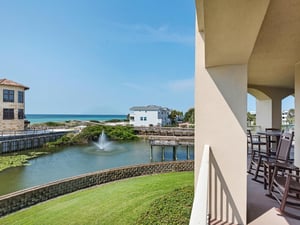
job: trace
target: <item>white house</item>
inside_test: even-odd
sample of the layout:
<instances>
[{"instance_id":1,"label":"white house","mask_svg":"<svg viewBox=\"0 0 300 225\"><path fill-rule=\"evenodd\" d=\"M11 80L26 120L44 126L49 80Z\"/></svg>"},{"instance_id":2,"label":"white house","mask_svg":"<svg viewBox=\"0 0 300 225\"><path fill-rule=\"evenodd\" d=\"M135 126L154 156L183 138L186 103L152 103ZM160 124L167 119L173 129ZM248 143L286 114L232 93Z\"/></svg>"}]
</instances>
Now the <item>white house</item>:
<instances>
[{"instance_id":1,"label":"white house","mask_svg":"<svg viewBox=\"0 0 300 225\"><path fill-rule=\"evenodd\" d=\"M282 125L288 125L289 124L287 119L288 115L288 111L283 111L282 114Z\"/></svg>"},{"instance_id":2,"label":"white house","mask_svg":"<svg viewBox=\"0 0 300 225\"><path fill-rule=\"evenodd\" d=\"M158 106L154 105L150 105L146 106L137 106L130 108L131 113L130 114L130 125L137 126L143 126L147 127L152 126L164 126L170 124L169 113L170 115L171 110L165 107Z\"/></svg>"}]
</instances>

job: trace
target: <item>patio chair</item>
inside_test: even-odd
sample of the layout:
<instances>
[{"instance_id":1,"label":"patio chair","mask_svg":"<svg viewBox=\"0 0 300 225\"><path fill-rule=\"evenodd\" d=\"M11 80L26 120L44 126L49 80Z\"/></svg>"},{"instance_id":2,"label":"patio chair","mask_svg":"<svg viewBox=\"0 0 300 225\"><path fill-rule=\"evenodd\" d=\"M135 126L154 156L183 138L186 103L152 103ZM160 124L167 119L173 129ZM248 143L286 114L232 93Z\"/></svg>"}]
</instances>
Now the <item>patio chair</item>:
<instances>
[{"instance_id":1,"label":"patio chair","mask_svg":"<svg viewBox=\"0 0 300 225\"><path fill-rule=\"evenodd\" d=\"M276 155L276 152L279 141L279 137L278 136L276 137L272 136L268 136L266 137L267 147L267 152L269 152L271 154ZM268 132L279 132L283 133L285 131L278 128L265 128L265 131Z\"/></svg>"},{"instance_id":2,"label":"patio chair","mask_svg":"<svg viewBox=\"0 0 300 225\"><path fill-rule=\"evenodd\" d=\"M282 163L287 163L289 159L290 151L294 135L294 133L283 133L280 137L279 142L277 146L276 155L268 154L264 153L260 153L259 156L253 163L256 167L254 175L253 180L258 181L257 178L263 176L264 178L264 186L266 189L267 180L269 185L271 179L270 177L273 164L277 162ZM263 172L263 175L259 175L259 172Z\"/></svg>"},{"instance_id":3,"label":"patio chair","mask_svg":"<svg viewBox=\"0 0 300 225\"><path fill-rule=\"evenodd\" d=\"M248 152L251 156L250 165L249 163L248 173L252 174L253 169L254 170L253 166L257 165L255 163L258 159L261 152L266 150L266 144L267 144L264 137L263 138L259 135L252 135L252 134L251 130L247 130ZM262 146L265 146L263 150Z\"/></svg>"},{"instance_id":4,"label":"patio chair","mask_svg":"<svg viewBox=\"0 0 300 225\"><path fill-rule=\"evenodd\" d=\"M269 190L270 196L277 200L280 205L278 211L282 214L296 218L300 219L299 211L296 211L292 208L300 209L300 183L299 168L294 166L293 168L289 165L286 167L281 164L274 166L274 170L270 186L271 186ZM289 213L285 210L288 203L289 209ZM282 172L282 170L288 171L290 172Z\"/></svg>"}]
</instances>

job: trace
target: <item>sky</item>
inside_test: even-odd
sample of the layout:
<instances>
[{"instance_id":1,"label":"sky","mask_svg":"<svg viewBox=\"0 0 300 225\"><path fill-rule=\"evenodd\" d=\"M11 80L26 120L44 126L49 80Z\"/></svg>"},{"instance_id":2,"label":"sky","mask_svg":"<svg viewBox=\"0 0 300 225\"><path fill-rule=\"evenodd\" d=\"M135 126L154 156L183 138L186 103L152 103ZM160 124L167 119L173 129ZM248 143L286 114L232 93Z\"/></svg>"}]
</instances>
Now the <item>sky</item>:
<instances>
[{"instance_id":1,"label":"sky","mask_svg":"<svg viewBox=\"0 0 300 225\"><path fill-rule=\"evenodd\" d=\"M127 114L131 106L150 105L158 105L185 112L194 105L194 45L195 13L194 0L172 0L172 2L164 0L55 0L48 1L31 0L0 0L0 25L1 29L0 42L0 78L6 78L30 87L26 94L26 113L73 114Z\"/></svg>"},{"instance_id":2,"label":"sky","mask_svg":"<svg viewBox=\"0 0 300 225\"><path fill-rule=\"evenodd\" d=\"M194 106L194 51L195 9L194 0L164 0L53 0L49 1L33 0L0 0L0 78L6 78L30 87L26 94L26 114L128 114L131 106L158 105L185 112ZM248 94L248 111L255 111L255 99ZM289 98L283 102L283 110L293 107L293 99Z\"/></svg>"}]
</instances>

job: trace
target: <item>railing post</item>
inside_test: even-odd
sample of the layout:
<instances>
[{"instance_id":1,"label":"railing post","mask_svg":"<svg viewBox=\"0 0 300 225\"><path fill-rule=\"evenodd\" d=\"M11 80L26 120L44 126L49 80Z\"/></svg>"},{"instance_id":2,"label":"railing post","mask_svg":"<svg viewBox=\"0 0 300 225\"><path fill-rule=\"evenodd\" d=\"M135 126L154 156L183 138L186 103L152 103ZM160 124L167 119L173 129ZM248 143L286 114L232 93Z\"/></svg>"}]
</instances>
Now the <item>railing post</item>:
<instances>
[{"instance_id":1,"label":"railing post","mask_svg":"<svg viewBox=\"0 0 300 225\"><path fill-rule=\"evenodd\" d=\"M210 153L210 146L205 144L204 148L200 169L197 182L197 186L195 187L194 196L194 201L189 224L192 225L205 225L209 224L210 218L208 210L208 206L209 186L209 178L210 174L209 167L210 161L209 157Z\"/></svg>"}]
</instances>

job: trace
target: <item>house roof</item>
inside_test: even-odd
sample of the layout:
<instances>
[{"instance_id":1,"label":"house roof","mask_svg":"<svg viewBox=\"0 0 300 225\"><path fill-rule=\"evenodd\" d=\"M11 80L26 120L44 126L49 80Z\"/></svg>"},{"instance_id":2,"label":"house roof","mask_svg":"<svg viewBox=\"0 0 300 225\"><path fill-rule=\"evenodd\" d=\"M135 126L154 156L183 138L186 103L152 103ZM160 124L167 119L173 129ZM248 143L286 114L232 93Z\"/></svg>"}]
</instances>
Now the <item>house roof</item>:
<instances>
[{"instance_id":1,"label":"house roof","mask_svg":"<svg viewBox=\"0 0 300 225\"><path fill-rule=\"evenodd\" d=\"M168 108L154 105L149 105L147 106L135 106L130 108L131 111L154 111L165 110L169 110Z\"/></svg>"},{"instance_id":2,"label":"house roof","mask_svg":"<svg viewBox=\"0 0 300 225\"><path fill-rule=\"evenodd\" d=\"M5 78L4 79L0 79L0 85L13 86L17 87L21 87L25 89L26 90L27 90L30 88L19 83L9 80Z\"/></svg>"}]
</instances>

